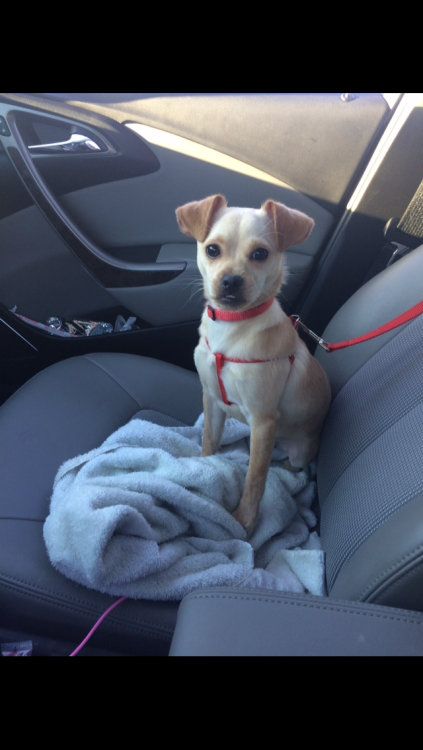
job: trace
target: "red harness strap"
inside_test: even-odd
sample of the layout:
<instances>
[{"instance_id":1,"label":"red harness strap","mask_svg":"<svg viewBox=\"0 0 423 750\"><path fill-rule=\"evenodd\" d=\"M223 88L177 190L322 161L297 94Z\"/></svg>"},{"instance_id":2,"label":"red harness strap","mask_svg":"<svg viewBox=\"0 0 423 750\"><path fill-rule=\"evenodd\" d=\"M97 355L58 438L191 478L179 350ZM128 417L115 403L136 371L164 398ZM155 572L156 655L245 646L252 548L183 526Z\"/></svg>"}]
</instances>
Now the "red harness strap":
<instances>
[{"instance_id":1,"label":"red harness strap","mask_svg":"<svg viewBox=\"0 0 423 750\"><path fill-rule=\"evenodd\" d=\"M222 372L225 361L226 362L242 364L264 363L277 360L246 360L229 358L220 353L216 354L212 352L215 356L216 362L217 375L223 401L225 405L235 405L234 403L228 401L227 393L222 378ZM289 358L292 366L294 362L296 356L292 355ZM206 338L206 342L211 352L212 351L208 340Z\"/></svg>"},{"instance_id":2,"label":"red harness strap","mask_svg":"<svg viewBox=\"0 0 423 750\"><path fill-rule=\"evenodd\" d=\"M335 344L330 344L326 342L314 333L300 320L299 316L290 316L295 328L299 326L329 353L338 350L359 344L384 334L416 318L423 313L423 301L415 306L392 321L369 333L358 338ZM208 316L213 320L220 320L228 322L235 322L252 318L257 316L268 310L273 302L273 299L256 308L240 313L233 313L217 310L208 305ZM222 371L225 361L233 363L242 364L263 363L276 360L249 360L231 359L220 353L216 354L212 352L216 359L217 375L223 401L225 405L235 405L228 401L227 394L222 377ZM292 354L289 358L291 365L294 364L295 356ZM206 342L210 350L212 350L208 341L206 338Z\"/></svg>"},{"instance_id":3,"label":"red harness strap","mask_svg":"<svg viewBox=\"0 0 423 750\"><path fill-rule=\"evenodd\" d=\"M227 312L214 308L210 305L207 305L207 311L209 318L215 321L234 322L238 322L256 317L262 314L268 310L274 302L274 297L258 307L242 312ZM269 362L274 360L251 360L231 359L222 354L212 352L216 359L217 375L223 401L225 405L234 405L234 403L228 401L227 393L222 378L222 371L225 361L240 364L248 364ZM292 365L296 357L292 354L289 358ZM208 340L206 338L206 342L211 352L212 351Z\"/></svg>"}]
</instances>

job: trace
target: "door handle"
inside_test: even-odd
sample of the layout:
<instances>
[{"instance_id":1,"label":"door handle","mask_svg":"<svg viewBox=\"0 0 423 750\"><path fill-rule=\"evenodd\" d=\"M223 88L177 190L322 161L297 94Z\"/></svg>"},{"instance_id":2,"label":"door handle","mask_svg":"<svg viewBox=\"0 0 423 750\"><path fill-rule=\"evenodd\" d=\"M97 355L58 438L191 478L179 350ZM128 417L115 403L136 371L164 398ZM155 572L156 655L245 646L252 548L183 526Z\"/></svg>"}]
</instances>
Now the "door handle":
<instances>
[{"instance_id":1,"label":"door handle","mask_svg":"<svg viewBox=\"0 0 423 750\"><path fill-rule=\"evenodd\" d=\"M31 152L48 154L67 153L73 153L77 154L84 153L89 153L102 151L101 147L89 137L74 132L68 140L56 143L33 145L28 146L28 148Z\"/></svg>"}]
</instances>

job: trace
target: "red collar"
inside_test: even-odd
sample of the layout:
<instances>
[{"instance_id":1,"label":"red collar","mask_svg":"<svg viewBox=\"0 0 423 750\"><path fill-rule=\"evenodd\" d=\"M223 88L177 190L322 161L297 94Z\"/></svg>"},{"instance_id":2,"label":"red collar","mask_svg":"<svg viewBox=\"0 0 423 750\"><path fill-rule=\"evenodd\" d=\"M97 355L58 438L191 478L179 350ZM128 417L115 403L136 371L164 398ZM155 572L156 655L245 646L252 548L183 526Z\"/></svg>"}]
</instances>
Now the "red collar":
<instances>
[{"instance_id":1,"label":"red collar","mask_svg":"<svg viewBox=\"0 0 423 750\"><path fill-rule=\"evenodd\" d=\"M213 320L216 320L228 322L237 322L250 319L260 315L269 309L273 303L274 299L273 297L272 299L255 308L241 312L226 312L213 308L209 305L207 305L208 316Z\"/></svg>"}]
</instances>

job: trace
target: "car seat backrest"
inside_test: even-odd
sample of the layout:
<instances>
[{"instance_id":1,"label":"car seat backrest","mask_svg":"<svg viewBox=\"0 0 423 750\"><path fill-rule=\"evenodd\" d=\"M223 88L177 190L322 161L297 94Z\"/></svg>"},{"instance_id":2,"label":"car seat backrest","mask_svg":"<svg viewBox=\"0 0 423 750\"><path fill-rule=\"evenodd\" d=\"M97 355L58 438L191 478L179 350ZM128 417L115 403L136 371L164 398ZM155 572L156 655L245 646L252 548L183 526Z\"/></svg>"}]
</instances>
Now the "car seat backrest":
<instances>
[{"instance_id":1,"label":"car seat backrest","mask_svg":"<svg viewBox=\"0 0 423 750\"><path fill-rule=\"evenodd\" d=\"M347 381L334 400L324 427L318 462L318 489L321 508L321 536L326 555L327 583L329 596L365 601L423 611L423 315L416 320L387 336L376 339L375 352L365 364L361 364L362 353L341 362L339 375L336 370L336 363L332 362L332 375L338 383L359 363L357 371ZM341 310L327 329L342 331L342 322L353 316L357 305L371 309L372 325L351 334L351 324L343 339L362 334L395 317L423 299L423 247L367 283ZM379 303L385 309L383 321L376 309ZM386 295L392 299L386 315ZM413 292L407 294L407 276ZM326 330L323 337L333 342Z\"/></svg>"},{"instance_id":2,"label":"car seat backrest","mask_svg":"<svg viewBox=\"0 0 423 750\"><path fill-rule=\"evenodd\" d=\"M356 292L341 308L332 319L322 335L327 342L334 343L353 339L374 330L398 316L423 300L423 246L417 249L373 278ZM328 375L331 385L334 398L348 380L369 360L372 355L384 346L402 330L400 328L382 336L356 346L328 354L318 346L314 356L321 363Z\"/></svg>"}]
</instances>

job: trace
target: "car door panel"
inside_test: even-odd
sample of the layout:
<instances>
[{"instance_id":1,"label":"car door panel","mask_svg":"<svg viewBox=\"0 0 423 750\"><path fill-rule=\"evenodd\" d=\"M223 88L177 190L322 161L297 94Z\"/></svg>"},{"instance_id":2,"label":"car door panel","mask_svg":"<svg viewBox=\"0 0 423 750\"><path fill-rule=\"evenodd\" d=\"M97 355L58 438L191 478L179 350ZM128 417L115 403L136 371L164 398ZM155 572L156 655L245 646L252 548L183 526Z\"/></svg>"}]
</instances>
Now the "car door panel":
<instances>
[{"instance_id":1,"label":"car door panel","mask_svg":"<svg viewBox=\"0 0 423 750\"><path fill-rule=\"evenodd\" d=\"M290 273L280 299L292 307L306 284L333 230L363 163L386 119L387 104L380 94L359 95L350 103L342 102L339 95L299 95L277 94L237 95L87 95L85 101L72 100L72 95L2 95L0 113L19 126L14 150L8 137L1 137L2 145L29 189L31 174L37 208L21 188L0 217L0 302L6 307L17 305L22 314L42 320L51 315L67 318L99 312L112 316L118 308L139 317L140 354L149 327L183 326L199 320L203 304L195 258L195 244L182 237L175 219L176 206L220 192L227 196L230 205L259 206L270 197L311 215L317 224L308 241L286 253ZM92 155L29 155L28 148L34 138L44 144L51 139L64 138L73 131L88 134L111 149ZM67 356L66 342L50 343L55 357ZM5 165L2 173L12 182L9 162ZM176 353L159 355L175 360ZM31 332L31 342L42 333ZM107 346L116 346L109 337Z\"/></svg>"},{"instance_id":2,"label":"car door panel","mask_svg":"<svg viewBox=\"0 0 423 750\"><path fill-rule=\"evenodd\" d=\"M144 263L143 246L157 247L181 240L174 213L176 205L217 192L223 187L231 205L259 205L271 196L311 215L316 221L315 232L302 250L305 256L315 256L333 222L333 216L320 205L268 175L251 168L245 163L215 152L218 163L210 163L210 157L192 156L174 149L145 143L145 138L138 137L146 152L160 165L160 169L138 177L93 185L60 197L60 204L77 226L94 242L119 259L119 248L139 248L138 263ZM154 289L149 292L144 289L146 282L120 281L118 289L113 272L99 278L111 290L116 299L131 311L157 326L199 319L202 305L200 295L196 295L196 305L186 300L181 304L182 291L200 278L192 261L186 265L185 278L174 282L171 287L164 283L154 284ZM1 299L9 305L12 298L26 314L46 317L47 305L49 309L47 316L68 314L71 289L78 289L78 302L73 315L98 307L96 300L102 296L101 308L111 307L111 301L98 291L93 295L92 286L74 278L75 264L68 260L50 264L56 275L58 266L63 266L60 277L67 280L67 294L63 298L59 282L56 292L46 295L46 279L32 274L31 295L26 294L25 285L11 283L11 274L5 274L3 286L7 286L7 294ZM31 128L47 127L44 139L66 138L66 134L55 130L57 121L53 119L50 131L45 118L28 123L29 113L17 110L12 112L24 144L31 140ZM291 275L291 290L285 289L286 299L294 300L313 265L309 260ZM16 256L24 254L28 257L27 244L10 247L6 241L2 248L5 257L12 252L16 265L29 266ZM51 162L56 161L58 174L65 164L82 162L83 156L49 157ZM43 294L43 302L37 305L34 298L35 281ZM33 254L32 266L42 267L42 259ZM28 213L18 219L23 224L33 215ZM34 163L37 169L40 157L36 157ZM152 295L157 295L156 302L151 304ZM61 302L58 309L56 299L59 295ZM160 258L159 268L165 270ZM53 242L50 247L58 246Z\"/></svg>"},{"instance_id":3,"label":"car door panel","mask_svg":"<svg viewBox=\"0 0 423 750\"><path fill-rule=\"evenodd\" d=\"M161 170L151 175L117 183L109 183L62 196L62 203L75 222L101 246L107 249L111 246L139 246L143 243L168 248L173 243L177 246L173 258L186 258L179 252L181 236L175 217L175 206L213 194L223 190L230 205L249 205L258 207L270 197L306 213L314 218L316 226L308 241L289 252L295 266L283 291L287 299L294 301L313 266L313 259L333 225L334 218L328 211L314 201L289 187L271 180L266 181L266 175L260 173L260 179L235 170L233 165L227 168L202 160L199 170L199 159L179 153L171 149L153 145L153 149L161 165ZM193 284L200 279L192 252L186 269L179 277L167 283L149 287L108 289L114 296L131 311L156 325L162 325L199 319L203 303L198 294L188 302ZM161 251L157 259L158 263L170 257L168 249L166 255ZM138 261L143 262L142 246ZM296 262L296 253L302 258Z\"/></svg>"},{"instance_id":4,"label":"car door panel","mask_svg":"<svg viewBox=\"0 0 423 750\"><path fill-rule=\"evenodd\" d=\"M270 174L301 192L321 202L334 213L350 188L351 182L389 113L389 106L381 94L369 93L354 94L349 101L341 100L341 94L250 93L246 94L64 94L39 95L35 100L29 94L19 95L21 100L33 105L46 106L67 117L78 111L82 119L95 116L109 118L119 123L136 122L162 129L199 143L246 162Z\"/></svg>"},{"instance_id":5,"label":"car door panel","mask_svg":"<svg viewBox=\"0 0 423 750\"><path fill-rule=\"evenodd\" d=\"M317 203L289 186L260 173L261 179L234 170L232 165L227 168L179 153L169 148L151 145L160 162L160 170L150 175L97 186L62 196L61 203L73 219L96 243L105 248L147 244L162 244L181 241L182 237L175 216L175 208L187 202L200 199L219 192L224 194L230 205L258 207L270 197L305 212L315 219L316 226L307 243L307 254L316 255L324 239L334 222L332 214Z\"/></svg>"},{"instance_id":6,"label":"car door panel","mask_svg":"<svg viewBox=\"0 0 423 750\"><path fill-rule=\"evenodd\" d=\"M1 260L0 283L0 302L9 309L17 306L18 312L28 317L45 322L47 318L53 315L66 319L87 314L93 311L116 307L116 299L101 285L87 271L58 235L36 206L32 206L2 219L0 223L0 250Z\"/></svg>"}]
</instances>

